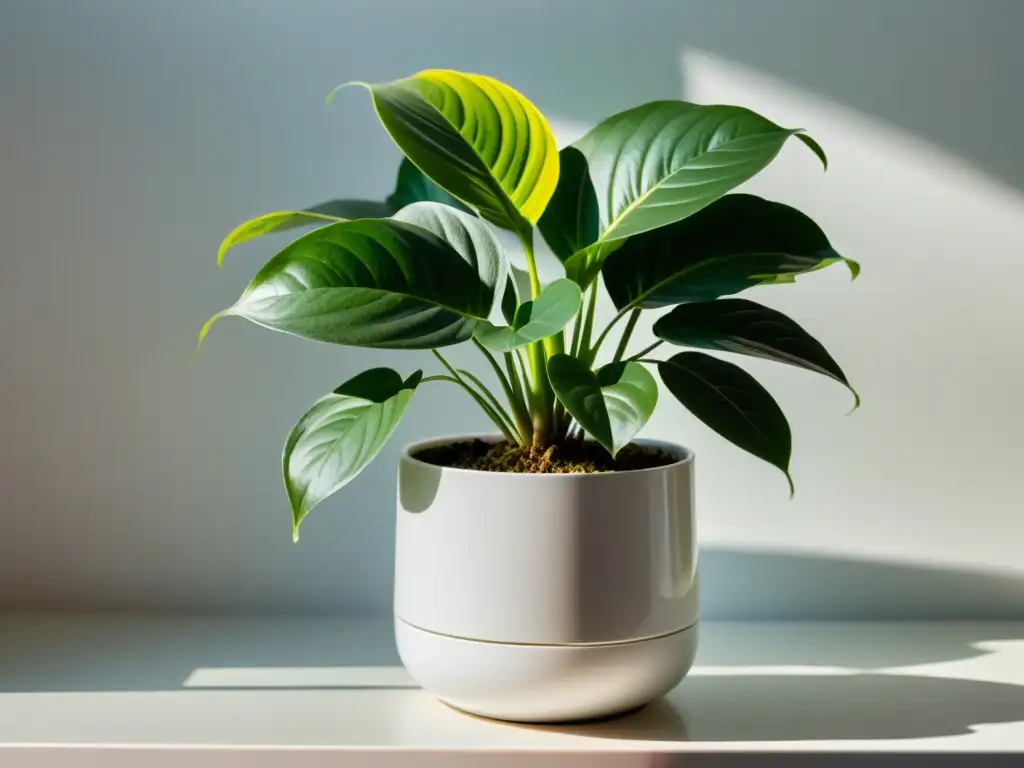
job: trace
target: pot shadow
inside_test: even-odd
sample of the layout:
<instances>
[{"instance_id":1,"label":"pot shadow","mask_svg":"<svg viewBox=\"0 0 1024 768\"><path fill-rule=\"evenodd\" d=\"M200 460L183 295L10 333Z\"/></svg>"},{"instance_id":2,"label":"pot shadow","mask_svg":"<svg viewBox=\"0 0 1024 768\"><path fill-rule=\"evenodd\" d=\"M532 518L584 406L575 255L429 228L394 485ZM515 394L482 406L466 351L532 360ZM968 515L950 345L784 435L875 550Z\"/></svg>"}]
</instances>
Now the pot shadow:
<instances>
[{"instance_id":1,"label":"pot shadow","mask_svg":"<svg viewBox=\"0 0 1024 768\"><path fill-rule=\"evenodd\" d=\"M516 726L604 739L676 742L729 743L739 745L747 742L854 741L896 740L944 737L968 734L978 724L1024 722L1024 686L999 683L905 675L739 675L695 676L686 679L670 696L624 717L566 725L522 725Z\"/></svg>"}]
</instances>

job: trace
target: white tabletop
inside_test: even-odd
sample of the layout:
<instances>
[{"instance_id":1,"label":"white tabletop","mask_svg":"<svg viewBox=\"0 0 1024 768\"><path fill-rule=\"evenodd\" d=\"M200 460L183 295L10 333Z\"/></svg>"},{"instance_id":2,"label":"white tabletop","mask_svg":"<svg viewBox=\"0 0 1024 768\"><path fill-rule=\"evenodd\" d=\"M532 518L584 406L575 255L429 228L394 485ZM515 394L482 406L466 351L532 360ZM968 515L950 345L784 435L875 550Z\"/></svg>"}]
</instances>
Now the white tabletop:
<instances>
[{"instance_id":1,"label":"white tabletop","mask_svg":"<svg viewBox=\"0 0 1024 768\"><path fill-rule=\"evenodd\" d=\"M925 765L927 756L982 766L980 755L1024 753L1024 624L968 623L705 623L696 665L686 680L665 699L627 717L595 723L544 727L503 724L457 713L417 688L398 664L389 619L232 618L40 615L0 617L0 766L232 766L446 766L603 766L804 765L799 756L836 752L877 767L879 751L908 765Z\"/></svg>"}]
</instances>

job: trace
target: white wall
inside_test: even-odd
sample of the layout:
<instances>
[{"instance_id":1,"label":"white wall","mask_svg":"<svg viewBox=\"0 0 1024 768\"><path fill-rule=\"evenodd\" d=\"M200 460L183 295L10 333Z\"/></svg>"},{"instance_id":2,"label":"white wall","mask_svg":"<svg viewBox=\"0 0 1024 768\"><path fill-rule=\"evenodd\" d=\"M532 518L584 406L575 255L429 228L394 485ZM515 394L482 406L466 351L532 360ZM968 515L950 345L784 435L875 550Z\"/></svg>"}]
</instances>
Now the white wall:
<instances>
[{"instance_id":1,"label":"white wall","mask_svg":"<svg viewBox=\"0 0 1024 768\"><path fill-rule=\"evenodd\" d=\"M791 147L750 189L802 207L825 227L839 250L863 262L864 274L853 286L839 269L761 292L757 298L793 315L829 347L864 396L864 408L846 418L849 396L826 380L765 364L748 366L778 397L793 424L796 498L789 502L781 476L722 442L672 402L664 402L646 433L684 442L697 450L706 615L1024 615L1024 480L1016 467L1024 418L1016 405L1024 380L1015 295L1024 273L1024 157L1018 138L1024 115L1017 78L1024 61L1014 36L1024 23L1024 4L1004 2L654 0L500 3L463 0L348 2L70 2L0 0L0 604L295 611L385 611L390 603L394 456L399 444L431 434L486 427L454 391L424 390L385 453L359 480L309 518L301 544L293 547L278 467L282 437L310 401L367 365L430 366L429 356L334 348L285 338L230 319L216 326L196 364L186 364L200 323L232 300L280 240L238 249L221 273L214 266L215 247L226 230L251 214L341 196L383 197L398 158L361 93L349 92L327 109L322 100L333 85L348 79L384 80L436 65L486 72L509 82L534 99L567 140L610 112L658 97L742 103L789 125L803 125L825 145L833 165L824 177L807 152Z\"/></svg>"}]
</instances>

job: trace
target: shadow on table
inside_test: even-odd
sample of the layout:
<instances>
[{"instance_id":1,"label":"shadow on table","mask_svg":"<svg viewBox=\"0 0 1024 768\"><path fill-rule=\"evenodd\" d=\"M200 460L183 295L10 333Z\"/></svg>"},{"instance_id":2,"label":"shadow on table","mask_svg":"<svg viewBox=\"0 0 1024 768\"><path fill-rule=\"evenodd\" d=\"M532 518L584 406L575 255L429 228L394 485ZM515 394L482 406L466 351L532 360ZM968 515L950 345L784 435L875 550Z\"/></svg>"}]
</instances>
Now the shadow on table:
<instances>
[{"instance_id":1,"label":"shadow on table","mask_svg":"<svg viewBox=\"0 0 1024 768\"><path fill-rule=\"evenodd\" d=\"M853 674L849 675L756 675L698 676L687 679L669 700L661 700L622 718L563 726L528 726L600 738L635 740L747 743L752 742L898 740L963 735L979 724L1024 722L1024 686L986 682L894 675Z\"/></svg>"}]
</instances>

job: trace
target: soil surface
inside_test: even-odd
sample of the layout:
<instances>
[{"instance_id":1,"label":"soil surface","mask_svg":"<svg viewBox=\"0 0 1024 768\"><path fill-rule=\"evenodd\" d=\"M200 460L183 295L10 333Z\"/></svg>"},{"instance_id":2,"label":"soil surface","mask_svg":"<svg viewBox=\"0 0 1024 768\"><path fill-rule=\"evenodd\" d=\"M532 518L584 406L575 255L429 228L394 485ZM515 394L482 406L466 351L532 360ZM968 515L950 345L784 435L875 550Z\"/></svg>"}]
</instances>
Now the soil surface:
<instances>
[{"instance_id":1,"label":"soil surface","mask_svg":"<svg viewBox=\"0 0 1024 768\"><path fill-rule=\"evenodd\" d=\"M636 470L665 466L680 460L665 450L631 444L621 449L614 460L603 447L594 442L570 442L541 450L526 448L508 442L492 443L479 440L467 440L428 448L413 454L416 459L432 464L447 467L509 473L591 473Z\"/></svg>"}]
</instances>

